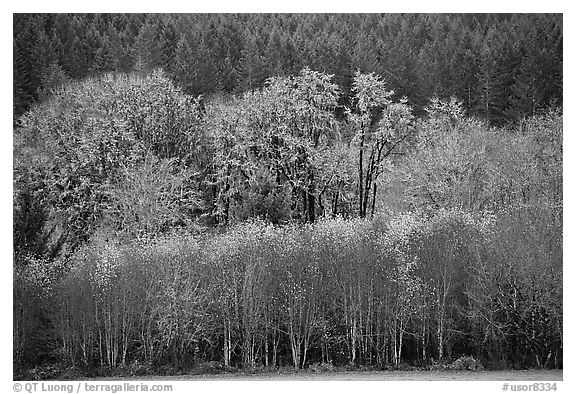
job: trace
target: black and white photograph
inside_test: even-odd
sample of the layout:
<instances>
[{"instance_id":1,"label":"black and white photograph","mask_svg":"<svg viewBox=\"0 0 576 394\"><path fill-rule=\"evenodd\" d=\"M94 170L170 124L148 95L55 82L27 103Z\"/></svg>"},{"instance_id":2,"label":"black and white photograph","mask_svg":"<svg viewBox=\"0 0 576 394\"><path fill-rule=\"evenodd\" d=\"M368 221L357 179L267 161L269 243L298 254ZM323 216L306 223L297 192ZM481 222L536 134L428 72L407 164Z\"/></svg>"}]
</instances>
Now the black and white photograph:
<instances>
[{"instance_id":1,"label":"black and white photograph","mask_svg":"<svg viewBox=\"0 0 576 394\"><path fill-rule=\"evenodd\" d=\"M563 13L341 13L331 12L255 13L12 13L13 68L12 121L12 243L12 316L12 380L7 392L85 392L114 390L114 382L139 391L177 392L169 384L174 381L496 381L491 391L562 391L564 355L563 228Z\"/></svg>"}]
</instances>

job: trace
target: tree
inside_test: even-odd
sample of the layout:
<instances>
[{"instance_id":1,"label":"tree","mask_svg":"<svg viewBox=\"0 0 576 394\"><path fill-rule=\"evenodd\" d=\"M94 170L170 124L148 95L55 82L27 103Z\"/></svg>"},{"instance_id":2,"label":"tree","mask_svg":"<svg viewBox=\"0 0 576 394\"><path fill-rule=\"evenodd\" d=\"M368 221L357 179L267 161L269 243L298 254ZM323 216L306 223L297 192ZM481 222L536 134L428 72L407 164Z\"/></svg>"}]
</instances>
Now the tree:
<instances>
[{"instance_id":1,"label":"tree","mask_svg":"<svg viewBox=\"0 0 576 394\"><path fill-rule=\"evenodd\" d=\"M562 100L562 15L498 15L494 16L462 15L228 15L173 15L147 16L142 14L94 15L45 15L23 14L14 17L14 38L29 67L31 91L35 93L42 66L34 60L43 58L23 48L35 47L44 34L48 37L59 64L68 75L75 79L82 78L100 69L116 69L123 72L134 71L136 64L143 72L162 67L176 80L186 80L186 76L173 71L174 53L181 34L185 34L192 51L191 70L197 74L189 92L195 95L224 90L228 92L242 92L262 87L267 77L293 75L306 66L334 75L343 92L341 104L348 104L354 67L365 73L373 72L389 78L389 87L397 92L399 97L406 96L418 115L425 106L430 96L437 95L444 99L454 95L463 101L467 111L500 124L523 116ZM105 40L111 42L111 67L101 65L108 56ZM49 49L49 45L41 45L40 49Z\"/></svg>"},{"instance_id":2,"label":"tree","mask_svg":"<svg viewBox=\"0 0 576 394\"><path fill-rule=\"evenodd\" d=\"M49 218L45 231L52 239L53 252L57 253L66 244L69 252L88 240L100 223L105 208L111 201L109 185L117 180L123 170L125 174L138 174L130 172L144 162L148 152L161 159L177 159L183 182L193 188L180 195L184 200L194 194L198 180L193 169L197 158L194 150L198 117L198 101L181 93L160 72L144 78L131 76L119 77L105 76L100 79L90 79L82 83L70 84L59 90L44 103L22 117L20 125L15 131L15 168L18 174L26 174L26 169L32 171L34 179L44 179L42 191L33 199L43 201L49 211ZM27 187L21 187L21 192L26 193ZM165 170L171 173L173 168Z\"/></svg>"},{"instance_id":3,"label":"tree","mask_svg":"<svg viewBox=\"0 0 576 394\"><path fill-rule=\"evenodd\" d=\"M161 67L170 75L172 75L175 60L176 52L179 40L177 29L173 21L168 21L163 27L161 33L161 41L160 45L161 49Z\"/></svg>"},{"instance_id":4,"label":"tree","mask_svg":"<svg viewBox=\"0 0 576 394\"><path fill-rule=\"evenodd\" d=\"M365 217L371 208L372 215L374 214L377 188L376 183L382 170L383 161L391 155L396 153L403 142L410 136L412 115L406 100L402 99L399 103L393 103L388 99L394 92L386 90L384 82L378 77L373 74L362 74L358 71L355 75L353 87L355 106L355 112L349 109L347 111L349 121L356 133L353 142L357 150L358 176L357 186L358 194L358 213L360 217ZM379 112L380 118L374 131L374 124Z\"/></svg>"},{"instance_id":5,"label":"tree","mask_svg":"<svg viewBox=\"0 0 576 394\"><path fill-rule=\"evenodd\" d=\"M69 82L69 78L68 77L63 70L57 63L53 62L45 69L41 78L41 84L38 90L38 95L41 100L49 97L50 95L55 93L59 89Z\"/></svg>"},{"instance_id":6,"label":"tree","mask_svg":"<svg viewBox=\"0 0 576 394\"><path fill-rule=\"evenodd\" d=\"M15 121L19 115L25 112L29 104L33 99L31 94L27 85L30 81L29 72L26 65L24 55L21 48L17 44L15 40L13 43L13 88L14 92L13 105L13 113Z\"/></svg>"},{"instance_id":7,"label":"tree","mask_svg":"<svg viewBox=\"0 0 576 394\"><path fill-rule=\"evenodd\" d=\"M498 216L488 232L484 234L483 245L472 262L473 275L466 292L470 305L468 312L475 328L474 335L481 353L493 364L502 366L531 365L540 368L556 367L560 364L563 342L560 333L562 329L562 290L559 284L562 276L561 209L543 206L526 206L513 209Z\"/></svg>"},{"instance_id":8,"label":"tree","mask_svg":"<svg viewBox=\"0 0 576 394\"><path fill-rule=\"evenodd\" d=\"M559 138L550 136L560 130L552 118L544 116L535 122L548 125L538 131L532 128L535 124L519 126L517 131L505 133L490 129L485 123L464 118L462 104L454 99L449 101L433 100L427 109L429 118L418 123L416 142L410 156L397 162L384 181L394 186L382 197L390 207L393 200L406 209L412 208L430 210L459 208L467 212L476 212L535 201L549 201L542 185L548 185L546 189L559 197L559 180L557 172L560 148L557 144ZM547 152L542 170L549 175L539 175L541 170L536 170L538 158L543 152ZM536 140L528 135L538 136Z\"/></svg>"},{"instance_id":9,"label":"tree","mask_svg":"<svg viewBox=\"0 0 576 394\"><path fill-rule=\"evenodd\" d=\"M160 160L149 154L144 159L142 164L134 167L123 167L120 171L117 179L109 188L110 201L105 210L105 221L109 221L109 226L120 233L129 234L133 237L148 236L153 236L169 229L179 226L185 226L190 224L190 218L189 213L201 203L194 186L189 184L190 175L186 168L178 168L175 159L168 159Z\"/></svg>"},{"instance_id":10,"label":"tree","mask_svg":"<svg viewBox=\"0 0 576 394\"><path fill-rule=\"evenodd\" d=\"M287 78L271 78L264 90L245 94L243 98L212 106L209 110L210 126L215 147L215 177L218 187L218 213L225 221L237 211L233 204L243 204L246 190L254 189L269 190L282 200L287 189L289 194L291 210L304 221L314 221L316 217L318 188L318 153L321 147L327 145L336 124L333 112L338 96L338 88L330 82L331 76L305 69L298 76ZM260 180L267 183L254 183Z\"/></svg>"},{"instance_id":11,"label":"tree","mask_svg":"<svg viewBox=\"0 0 576 394\"><path fill-rule=\"evenodd\" d=\"M472 250L468 247L477 236L473 233L484 226L471 215L456 211L439 210L433 217L428 219L428 224L424 231L420 260L422 264L423 282L430 290L432 297L431 303L433 320L436 330L436 354L439 360L443 360L446 356L451 357L451 346L455 336L459 334L458 325L463 323L459 314L465 302L462 296L464 291L463 284L467 282L466 271L473 258Z\"/></svg>"},{"instance_id":12,"label":"tree","mask_svg":"<svg viewBox=\"0 0 576 394\"><path fill-rule=\"evenodd\" d=\"M402 350L404 346L405 336L410 334L417 338L416 330L410 332L409 328L416 318L420 318L425 311L427 297L430 291L429 285L425 283L419 272L423 264L418 255L423 229L422 219L412 214L403 214L391 220L389 229L379 242L383 253L393 261L389 276L392 292L389 302L393 302L391 307L392 321L389 328L390 335L392 339L393 357L394 364L398 365L402 359ZM422 320L422 340L426 336L426 329Z\"/></svg>"},{"instance_id":13,"label":"tree","mask_svg":"<svg viewBox=\"0 0 576 394\"><path fill-rule=\"evenodd\" d=\"M159 33L157 30L157 25L151 21L147 21L141 28L135 43L137 58L141 63L144 71L151 71L161 66L162 62L162 53L161 42L159 39Z\"/></svg>"},{"instance_id":14,"label":"tree","mask_svg":"<svg viewBox=\"0 0 576 394\"><path fill-rule=\"evenodd\" d=\"M256 37L252 36L248 36L245 41L244 49L241 52L241 56L238 67L238 83L237 88L240 91L247 91L256 89L261 87L268 76L265 72L264 58L262 57Z\"/></svg>"},{"instance_id":15,"label":"tree","mask_svg":"<svg viewBox=\"0 0 576 394\"><path fill-rule=\"evenodd\" d=\"M109 39L106 37L101 40L101 45L95 52L94 58L93 69L99 72L110 72L115 70L115 61L112 46L110 43Z\"/></svg>"},{"instance_id":16,"label":"tree","mask_svg":"<svg viewBox=\"0 0 576 394\"><path fill-rule=\"evenodd\" d=\"M484 119L497 122L501 121L505 104L505 87L504 83L505 77L503 66L499 60L500 51L495 48L501 49L502 45L500 33L495 29L490 29L479 52L480 56L480 65L477 77L479 82L477 94L480 98L477 109Z\"/></svg>"}]
</instances>

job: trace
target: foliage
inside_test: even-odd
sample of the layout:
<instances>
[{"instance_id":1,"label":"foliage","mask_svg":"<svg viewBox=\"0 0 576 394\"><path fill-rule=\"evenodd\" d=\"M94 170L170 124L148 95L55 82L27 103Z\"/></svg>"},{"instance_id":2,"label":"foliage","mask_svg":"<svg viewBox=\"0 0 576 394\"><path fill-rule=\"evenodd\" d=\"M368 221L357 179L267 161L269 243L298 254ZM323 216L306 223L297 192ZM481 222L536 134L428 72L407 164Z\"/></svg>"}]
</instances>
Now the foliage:
<instances>
[{"instance_id":1,"label":"foliage","mask_svg":"<svg viewBox=\"0 0 576 394\"><path fill-rule=\"evenodd\" d=\"M275 222L288 221L293 215L308 221L314 221L317 209L317 189L327 187L316 180L320 177L328 183L332 182L332 177L328 178L319 174L320 161L325 157L319 157L336 133L337 125L333 111L338 99L338 87L330 81L332 76L304 68L297 77L270 79L264 89L246 94L242 98L231 103L215 103L208 110L209 124L212 140L215 147L215 183L218 187L217 212L224 222L229 219L242 220L247 218L246 214L259 214ZM264 201L260 202L253 197L256 191ZM278 205L290 206L289 210Z\"/></svg>"},{"instance_id":2,"label":"foliage","mask_svg":"<svg viewBox=\"0 0 576 394\"><path fill-rule=\"evenodd\" d=\"M76 80L104 72L145 72L162 67L187 94L240 93L261 88L269 77L295 75L304 65L335 75L343 91L344 104L351 107L355 70L386 76L389 86L401 97L406 96L420 115L430 97L437 96L444 99L454 96L462 103L466 113L500 124L534 115L551 104L562 105L562 51L563 45L562 14L420 14L416 15L390 14L195 14L191 15L179 14L14 14L14 116L24 113L33 102L43 98L46 76L55 75L49 64L56 64L66 76Z\"/></svg>"},{"instance_id":3,"label":"foliage","mask_svg":"<svg viewBox=\"0 0 576 394\"><path fill-rule=\"evenodd\" d=\"M480 371L484 369L481 362L480 362L471 356L462 356L450 364L449 367L450 369L459 370L469 370L476 371L480 370Z\"/></svg>"},{"instance_id":4,"label":"foliage","mask_svg":"<svg viewBox=\"0 0 576 394\"><path fill-rule=\"evenodd\" d=\"M98 238L72 256L69 272L56 287L57 310L52 312L62 350L73 365L103 365L111 368L128 363L187 365L219 360L224 367L278 366L289 363L298 368L321 364L399 365L409 360L427 363L473 352L475 357L493 363L498 353L510 365L549 367L560 363L562 307L559 283L561 226L533 207L496 221L493 216L479 216L459 211L441 211L431 217L408 213L393 218L385 227L369 220L324 219L313 225L273 227L259 220L238 225L221 234L202 237L174 235L150 242L142 240L126 245ZM535 246L527 255L501 242ZM528 220L530 231L504 223L508 220ZM543 244L524 242L524 237L542 237L542 230L549 234ZM506 231L523 231L523 237L506 235ZM533 279L548 271L545 281Z\"/></svg>"},{"instance_id":5,"label":"foliage","mask_svg":"<svg viewBox=\"0 0 576 394\"><path fill-rule=\"evenodd\" d=\"M189 225L191 212L200 205L200 198L197 191L189 183L194 174L187 168L177 169L175 159L158 159L151 155L147 155L142 164L128 168L124 167L120 171L117 182L109 187L110 202L105 209L105 214L111 227L122 233L128 232L133 237L158 234L166 231L170 228Z\"/></svg>"},{"instance_id":6,"label":"foliage","mask_svg":"<svg viewBox=\"0 0 576 394\"><path fill-rule=\"evenodd\" d=\"M357 155L358 177L357 181L359 216L366 217L370 207L371 215L374 215L377 192L377 184L379 177L386 167L386 163L391 155L398 154L404 143L409 137L412 131L412 110L407 104L407 99L402 98L399 103L393 103L389 98L395 92L386 90L385 82L373 74L364 75L358 71L355 75L352 89L354 96L355 111L347 109L348 120L355 131L355 135L352 141L352 151ZM377 120L377 124L374 130L373 125Z\"/></svg>"},{"instance_id":7,"label":"foliage","mask_svg":"<svg viewBox=\"0 0 576 394\"><path fill-rule=\"evenodd\" d=\"M51 324L47 317L52 315L55 290L61 277L65 271L65 264L60 261L52 262L32 256L19 255L15 262L13 272L13 360L15 368L32 362L37 363L52 359L54 355L53 348L55 334L51 329Z\"/></svg>"},{"instance_id":8,"label":"foliage","mask_svg":"<svg viewBox=\"0 0 576 394\"><path fill-rule=\"evenodd\" d=\"M14 292L14 364L17 370L46 362L46 376L83 369L98 373L130 373L233 370L240 367L252 371L290 366L296 369L380 368L453 363L453 368L500 367L561 367L563 362L562 245L563 180L562 103L562 20L558 15L15 15L14 48Z\"/></svg>"},{"instance_id":9,"label":"foliage","mask_svg":"<svg viewBox=\"0 0 576 394\"><path fill-rule=\"evenodd\" d=\"M198 159L192 155L194 145L201 134L196 132L199 114L197 101L180 93L159 71L146 77L114 75L109 74L97 79L71 83L57 92L46 102L36 107L21 118L14 137L15 165L15 212L19 215L32 215L29 220L36 221L36 234L23 234L29 247L49 251L53 256L63 249L70 252L89 239L106 215L112 215L112 222L122 226L133 225L136 218L121 217L130 213L117 209L129 205L136 211L138 205L128 199L143 197L143 189L138 189L139 195L130 194L145 177L160 176L166 191L179 192L179 199L169 208L189 209L183 214L189 221L197 205ZM161 226L164 218L151 219L150 215L161 215L159 210L151 212L139 211L143 221L157 220ZM167 163L155 172L150 170L151 163ZM169 209L164 200L163 210ZM142 228L128 229L137 232ZM151 226L143 223L144 229Z\"/></svg>"},{"instance_id":10,"label":"foliage","mask_svg":"<svg viewBox=\"0 0 576 394\"><path fill-rule=\"evenodd\" d=\"M506 132L492 128L477 120L460 117L450 117L433 108L428 119L420 121L417 127L416 143L409 158L397 161L382 181L392 186L381 193L382 199L390 202L397 201L402 209L437 209L457 207L466 211L479 212L486 210L495 210L499 207L533 203L537 201L547 205L557 205L561 200L561 177L558 171L562 166L561 126L562 116L557 110L530 119L540 125L546 124L546 131L526 123Z\"/></svg>"}]
</instances>

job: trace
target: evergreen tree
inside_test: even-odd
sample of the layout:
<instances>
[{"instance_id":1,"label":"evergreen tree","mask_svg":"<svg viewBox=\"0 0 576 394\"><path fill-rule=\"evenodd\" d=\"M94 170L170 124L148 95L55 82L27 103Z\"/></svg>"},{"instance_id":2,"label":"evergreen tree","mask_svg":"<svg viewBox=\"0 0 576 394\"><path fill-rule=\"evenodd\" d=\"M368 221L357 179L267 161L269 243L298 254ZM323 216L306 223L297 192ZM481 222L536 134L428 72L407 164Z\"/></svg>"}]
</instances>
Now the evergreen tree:
<instances>
[{"instance_id":1,"label":"evergreen tree","mask_svg":"<svg viewBox=\"0 0 576 394\"><path fill-rule=\"evenodd\" d=\"M141 29L137 37L135 45L136 51L136 58L140 61L143 66L145 71L150 71L162 65L162 49L157 28L151 21L147 21Z\"/></svg>"},{"instance_id":2,"label":"evergreen tree","mask_svg":"<svg viewBox=\"0 0 576 394\"><path fill-rule=\"evenodd\" d=\"M59 88L66 84L70 80L66 74L60 66L56 62L52 62L44 71L41 80L41 85L39 89L38 95L40 100L44 100L52 94Z\"/></svg>"},{"instance_id":3,"label":"evergreen tree","mask_svg":"<svg viewBox=\"0 0 576 394\"><path fill-rule=\"evenodd\" d=\"M85 45L80 37L75 37L71 45L70 50L71 52L69 56L67 56L67 65L65 66L65 70L72 78L77 79L81 79L85 77L90 69L90 65L88 62L85 49L86 49Z\"/></svg>"},{"instance_id":4,"label":"evergreen tree","mask_svg":"<svg viewBox=\"0 0 576 394\"><path fill-rule=\"evenodd\" d=\"M13 113L15 118L26 111L26 110L33 99L33 95L31 94L29 85L30 77L30 73L26 59L16 41L15 39L13 42Z\"/></svg>"},{"instance_id":5,"label":"evergreen tree","mask_svg":"<svg viewBox=\"0 0 576 394\"><path fill-rule=\"evenodd\" d=\"M48 36L44 31L40 31L38 35L36 46L34 50L35 56L35 67L41 76L49 66L58 60L56 53L53 48L51 40Z\"/></svg>"},{"instance_id":6,"label":"evergreen tree","mask_svg":"<svg viewBox=\"0 0 576 394\"><path fill-rule=\"evenodd\" d=\"M535 16L528 16L517 21L519 28L519 32L516 43L519 60L512 76L511 97L510 104L512 108L510 115L516 117L522 114L527 115L533 115L541 108L549 103L555 92L562 91L560 87L562 83L561 73L558 68L562 63L557 54L558 50L558 30L549 25L548 19Z\"/></svg>"},{"instance_id":7,"label":"evergreen tree","mask_svg":"<svg viewBox=\"0 0 576 394\"><path fill-rule=\"evenodd\" d=\"M267 77L277 75L295 75L305 66L332 73L342 89L341 103L349 103L353 72L357 69L382 75L399 96L406 96L417 114L421 114L431 95L460 97L469 112L497 122L514 120L562 101L562 15L443 15L437 14L333 15L291 14L273 15L221 15L67 14L43 15L21 14L14 16L14 34L19 60L15 60L19 75L27 74L26 81L20 76L15 92L20 103L35 101L43 70L55 59L66 74L75 80L102 71L129 72L135 68L147 72L155 68L163 68L176 80L187 80L187 90L196 94L221 90L242 92L261 87ZM187 37L192 65L188 76L178 76L174 70L177 45L183 32Z\"/></svg>"},{"instance_id":8,"label":"evergreen tree","mask_svg":"<svg viewBox=\"0 0 576 394\"><path fill-rule=\"evenodd\" d=\"M173 70L177 83L185 92L190 93L194 88L194 83L196 76L196 71L193 67L193 54L187 39L184 35L181 35L176 48Z\"/></svg>"},{"instance_id":9,"label":"evergreen tree","mask_svg":"<svg viewBox=\"0 0 576 394\"><path fill-rule=\"evenodd\" d=\"M219 66L218 75L218 82L217 84L218 90L224 91L230 93L234 92L236 90L237 74L231 56L226 56Z\"/></svg>"},{"instance_id":10,"label":"evergreen tree","mask_svg":"<svg viewBox=\"0 0 576 394\"><path fill-rule=\"evenodd\" d=\"M178 34L175 26L172 20L170 20L166 23L165 23L162 29L160 41L161 53L161 60L160 65L169 75L173 75L173 69L175 58L176 49L178 44Z\"/></svg>"},{"instance_id":11,"label":"evergreen tree","mask_svg":"<svg viewBox=\"0 0 576 394\"><path fill-rule=\"evenodd\" d=\"M277 28L274 28L268 38L268 40L264 54L266 70L267 75L274 76L281 76L285 75L285 71L284 66L285 57L283 51L283 44L282 39L280 33Z\"/></svg>"},{"instance_id":12,"label":"evergreen tree","mask_svg":"<svg viewBox=\"0 0 576 394\"><path fill-rule=\"evenodd\" d=\"M216 61L213 59L210 47L206 41L203 38L197 45L193 65L196 71L195 85L192 91L193 96L194 95L204 94L216 91L217 87L217 68Z\"/></svg>"},{"instance_id":13,"label":"evergreen tree","mask_svg":"<svg viewBox=\"0 0 576 394\"><path fill-rule=\"evenodd\" d=\"M114 71L116 68L114 58L114 56L110 42L108 38L104 38L101 43L101 47L96 50L94 59L93 70L99 72L107 72Z\"/></svg>"},{"instance_id":14,"label":"evergreen tree","mask_svg":"<svg viewBox=\"0 0 576 394\"><path fill-rule=\"evenodd\" d=\"M476 106L476 87L478 83L477 77L478 73L478 56L477 49L474 45L472 33L465 27L460 38L460 42L456 44L453 62L451 66L451 72L454 83L454 95L460 98L467 112L469 112Z\"/></svg>"},{"instance_id":15,"label":"evergreen tree","mask_svg":"<svg viewBox=\"0 0 576 394\"><path fill-rule=\"evenodd\" d=\"M265 66L264 59L260 52L256 38L250 34L246 40L245 46L241 53L241 57L238 69L238 82L237 89L244 91L260 88L267 76Z\"/></svg>"},{"instance_id":16,"label":"evergreen tree","mask_svg":"<svg viewBox=\"0 0 576 394\"><path fill-rule=\"evenodd\" d=\"M500 65L498 61L498 51L500 47L497 37L497 32L491 28L480 51L479 68L477 77L479 82L477 93L479 98L476 110L482 117L489 121L500 122L503 118L503 108L504 104L503 91L503 80Z\"/></svg>"},{"instance_id":17,"label":"evergreen tree","mask_svg":"<svg viewBox=\"0 0 576 394\"><path fill-rule=\"evenodd\" d=\"M110 65L104 64L108 49L103 47L105 38L101 35L106 31L100 32L92 22L86 32L83 44L85 49L85 61L89 68L89 72L100 71L100 67L109 68Z\"/></svg>"}]
</instances>

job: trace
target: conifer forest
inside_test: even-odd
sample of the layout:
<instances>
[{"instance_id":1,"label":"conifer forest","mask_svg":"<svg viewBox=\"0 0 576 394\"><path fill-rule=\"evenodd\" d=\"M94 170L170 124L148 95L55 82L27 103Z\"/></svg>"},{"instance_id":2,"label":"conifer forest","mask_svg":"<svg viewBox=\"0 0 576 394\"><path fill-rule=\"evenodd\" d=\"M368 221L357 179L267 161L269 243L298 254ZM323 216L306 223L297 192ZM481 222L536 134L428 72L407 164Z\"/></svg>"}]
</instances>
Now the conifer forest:
<instances>
[{"instance_id":1,"label":"conifer forest","mask_svg":"<svg viewBox=\"0 0 576 394\"><path fill-rule=\"evenodd\" d=\"M200 368L227 371L328 368L433 368L468 359L487 369L557 369L563 367L563 16L559 14L13 14L13 376L36 378L30 371L82 371L83 376L110 375L122 370L135 375L180 373Z\"/></svg>"}]
</instances>

